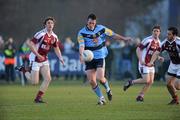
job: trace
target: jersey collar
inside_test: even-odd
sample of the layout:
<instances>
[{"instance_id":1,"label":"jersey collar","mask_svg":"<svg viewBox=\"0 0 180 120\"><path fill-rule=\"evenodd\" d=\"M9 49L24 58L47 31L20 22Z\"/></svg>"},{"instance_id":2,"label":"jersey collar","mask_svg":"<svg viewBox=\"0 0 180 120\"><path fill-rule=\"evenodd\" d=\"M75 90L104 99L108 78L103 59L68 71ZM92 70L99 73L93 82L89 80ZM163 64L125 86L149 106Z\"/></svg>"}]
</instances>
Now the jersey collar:
<instances>
[{"instance_id":1,"label":"jersey collar","mask_svg":"<svg viewBox=\"0 0 180 120\"><path fill-rule=\"evenodd\" d=\"M171 44L176 41L176 36L175 39L174 39L171 41L170 42L167 38L167 41Z\"/></svg>"},{"instance_id":2,"label":"jersey collar","mask_svg":"<svg viewBox=\"0 0 180 120\"><path fill-rule=\"evenodd\" d=\"M85 27L87 31L94 31L96 29L97 25L96 24L93 30L92 30L87 27L87 24Z\"/></svg>"},{"instance_id":3,"label":"jersey collar","mask_svg":"<svg viewBox=\"0 0 180 120\"><path fill-rule=\"evenodd\" d=\"M154 41L155 39L152 34L151 37ZM159 37L157 40L160 41Z\"/></svg>"}]
</instances>

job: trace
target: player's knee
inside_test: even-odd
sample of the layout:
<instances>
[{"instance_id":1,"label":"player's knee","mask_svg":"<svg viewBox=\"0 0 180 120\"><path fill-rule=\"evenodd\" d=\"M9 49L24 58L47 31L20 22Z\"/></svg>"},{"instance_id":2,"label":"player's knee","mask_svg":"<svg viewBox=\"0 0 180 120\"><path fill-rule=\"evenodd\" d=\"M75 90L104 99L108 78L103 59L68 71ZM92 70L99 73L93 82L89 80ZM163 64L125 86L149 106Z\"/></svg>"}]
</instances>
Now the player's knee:
<instances>
[{"instance_id":1,"label":"player's knee","mask_svg":"<svg viewBox=\"0 0 180 120\"><path fill-rule=\"evenodd\" d=\"M38 85L39 82L37 81L32 81L31 84L34 85Z\"/></svg>"},{"instance_id":2,"label":"player's knee","mask_svg":"<svg viewBox=\"0 0 180 120\"><path fill-rule=\"evenodd\" d=\"M97 79L102 82L105 82L106 80L107 79L103 76L97 76Z\"/></svg>"},{"instance_id":3,"label":"player's knee","mask_svg":"<svg viewBox=\"0 0 180 120\"><path fill-rule=\"evenodd\" d=\"M173 86L172 82L167 82L166 86L168 87L172 87Z\"/></svg>"},{"instance_id":4,"label":"player's knee","mask_svg":"<svg viewBox=\"0 0 180 120\"><path fill-rule=\"evenodd\" d=\"M93 80L90 80L89 83L90 83L92 87L94 87L98 84Z\"/></svg>"},{"instance_id":5,"label":"player's knee","mask_svg":"<svg viewBox=\"0 0 180 120\"><path fill-rule=\"evenodd\" d=\"M169 86L171 86L175 83L171 80L167 80L166 84Z\"/></svg>"},{"instance_id":6,"label":"player's knee","mask_svg":"<svg viewBox=\"0 0 180 120\"><path fill-rule=\"evenodd\" d=\"M101 81L102 79L103 81L104 77L99 75L98 74L97 79Z\"/></svg>"},{"instance_id":7,"label":"player's knee","mask_svg":"<svg viewBox=\"0 0 180 120\"><path fill-rule=\"evenodd\" d=\"M180 85L179 84L175 84L175 86L176 90L180 90Z\"/></svg>"},{"instance_id":8,"label":"player's knee","mask_svg":"<svg viewBox=\"0 0 180 120\"><path fill-rule=\"evenodd\" d=\"M150 80L150 84L153 84L154 83L153 79L151 82Z\"/></svg>"},{"instance_id":9,"label":"player's knee","mask_svg":"<svg viewBox=\"0 0 180 120\"><path fill-rule=\"evenodd\" d=\"M50 82L52 79L49 77L43 80L47 81L45 82Z\"/></svg>"},{"instance_id":10,"label":"player's knee","mask_svg":"<svg viewBox=\"0 0 180 120\"><path fill-rule=\"evenodd\" d=\"M151 85L155 82L151 81L147 81L148 86L149 85Z\"/></svg>"}]
</instances>

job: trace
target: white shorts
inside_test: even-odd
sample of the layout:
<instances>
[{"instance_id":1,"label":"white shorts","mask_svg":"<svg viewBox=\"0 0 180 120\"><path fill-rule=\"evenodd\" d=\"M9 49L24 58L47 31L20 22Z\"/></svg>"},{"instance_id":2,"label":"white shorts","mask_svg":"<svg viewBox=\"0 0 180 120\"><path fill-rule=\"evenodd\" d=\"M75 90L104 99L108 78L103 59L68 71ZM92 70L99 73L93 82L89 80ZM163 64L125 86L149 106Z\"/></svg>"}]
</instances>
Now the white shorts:
<instances>
[{"instance_id":1,"label":"white shorts","mask_svg":"<svg viewBox=\"0 0 180 120\"><path fill-rule=\"evenodd\" d=\"M179 78L180 78L180 64L174 64L171 62L168 69L168 75L173 76Z\"/></svg>"},{"instance_id":2,"label":"white shorts","mask_svg":"<svg viewBox=\"0 0 180 120\"><path fill-rule=\"evenodd\" d=\"M46 61L40 63L32 61L31 60L32 70L37 71L39 71L41 69L39 68L45 65L48 65L49 67L49 63L47 59Z\"/></svg>"},{"instance_id":3,"label":"white shorts","mask_svg":"<svg viewBox=\"0 0 180 120\"><path fill-rule=\"evenodd\" d=\"M150 67L143 65L139 64L139 70L140 74L146 74L151 73L155 73L155 68L154 67Z\"/></svg>"}]
</instances>

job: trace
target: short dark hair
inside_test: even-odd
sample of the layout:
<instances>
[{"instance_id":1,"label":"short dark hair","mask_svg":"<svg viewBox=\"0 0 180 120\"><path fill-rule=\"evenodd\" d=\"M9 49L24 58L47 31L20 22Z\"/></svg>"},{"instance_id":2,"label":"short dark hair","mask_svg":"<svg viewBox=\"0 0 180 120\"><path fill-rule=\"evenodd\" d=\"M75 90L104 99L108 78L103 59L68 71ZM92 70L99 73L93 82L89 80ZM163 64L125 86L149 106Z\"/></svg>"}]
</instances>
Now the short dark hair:
<instances>
[{"instance_id":1,"label":"short dark hair","mask_svg":"<svg viewBox=\"0 0 180 120\"><path fill-rule=\"evenodd\" d=\"M177 36L178 34L178 29L175 27L169 27L168 30L173 32L172 33L172 34Z\"/></svg>"},{"instance_id":2,"label":"short dark hair","mask_svg":"<svg viewBox=\"0 0 180 120\"><path fill-rule=\"evenodd\" d=\"M43 23L45 25L47 24L45 23L49 20L52 20L55 24L55 19L52 17L50 16L46 18L45 19Z\"/></svg>"},{"instance_id":3,"label":"short dark hair","mask_svg":"<svg viewBox=\"0 0 180 120\"><path fill-rule=\"evenodd\" d=\"M97 20L96 19L96 15L92 13L88 15L87 19Z\"/></svg>"},{"instance_id":4,"label":"short dark hair","mask_svg":"<svg viewBox=\"0 0 180 120\"><path fill-rule=\"evenodd\" d=\"M152 31L155 29L159 29L161 32L161 28L160 25L155 25L154 27L153 25Z\"/></svg>"}]
</instances>

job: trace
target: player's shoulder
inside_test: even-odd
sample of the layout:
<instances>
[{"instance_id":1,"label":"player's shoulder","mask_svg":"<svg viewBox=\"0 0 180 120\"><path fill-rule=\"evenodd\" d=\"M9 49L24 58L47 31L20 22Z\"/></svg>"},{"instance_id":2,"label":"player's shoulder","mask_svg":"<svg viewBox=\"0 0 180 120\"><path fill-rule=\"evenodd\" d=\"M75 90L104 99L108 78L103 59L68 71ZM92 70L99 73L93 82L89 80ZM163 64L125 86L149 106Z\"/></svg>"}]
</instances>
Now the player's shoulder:
<instances>
[{"instance_id":1,"label":"player's shoulder","mask_svg":"<svg viewBox=\"0 0 180 120\"><path fill-rule=\"evenodd\" d=\"M84 27L80 29L78 33L78 34L83 33L86 31L86 27Z\"/></svg>"},{"instance_id":2,"label":"player's shoulder","mask_svg":"<svg viewBox=\"0 0 180 120\"><path fill-rule=\"evenodd\" d=\"M58 36L53 32L52 34L54 38L58 39Z\"/></svg>"},{"instance_id":3,"label":"player's shoulder","mask_svg":"<svg viewBox=\"0 0 180 120\"><path fill-rule=\"evenodd\" d=\"M142 43L149 42L151 41L153 37L151 36L147 36L149 37L145 37L142 41Z\"/></svg>"},{"instance_id":4,"label":"player's shoulder","mask_svg":"<svg viewBox=\"0 0 180 120\"><path fill-rule=\"evenodd\" d=\"M46 30L44 29L41 30L35 33L34 37L37 38L39 38L45 34L46 34Z\"/></svg>"},{"instance_id":5,"label":"player's shoulder","mask_svg":"<svg viewBox=\"0 0 180 120\"><path fill-rule=\"evenodd\" d=\"M180 44L180 37L176 37L176 42L179 46Z\"/></svg>"},{"instance_id":6,"label":"player's shoulder","mask_svg":"<svg viewBox=\"0 0 180 120\"><path fill-rule=\"evenodd\" d=\"M152 36L148 36L143 39L144 40L152 40L153 37Z\"/></svg>"},{"instance_id":7,"label":"player's shoulder","mask_svg":"<svg viewBox=\"0 0 180 120\"><path fill-rule=\"evenodd\" d=\"M99 24L95 26L98 28L107 28L103 25Z\"/></svg>"},{"instance_id":8,"label":"player's shoulder","mask_svg":"<svg viewBox=\"0 0 180 120\"><path fill-rule=\"evenodd\" d=\"M167 42L167 38L165 39L161 42L161 46L165 44Z\"/></svg>"}]
</instances>

